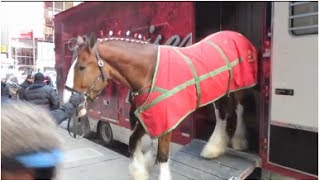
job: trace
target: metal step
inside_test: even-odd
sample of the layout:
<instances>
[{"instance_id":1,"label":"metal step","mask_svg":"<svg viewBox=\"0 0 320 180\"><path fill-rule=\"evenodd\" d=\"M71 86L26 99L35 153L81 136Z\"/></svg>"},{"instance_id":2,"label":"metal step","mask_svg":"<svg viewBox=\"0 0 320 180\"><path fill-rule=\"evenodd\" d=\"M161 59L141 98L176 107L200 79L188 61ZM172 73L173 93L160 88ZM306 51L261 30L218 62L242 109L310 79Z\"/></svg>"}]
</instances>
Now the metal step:
<instances>
[{"instance_id":1,"label":"metal step","mask_svg":"<svg viewBox=\"0 0 320 180\"><path fill-rule=\"evenodd\" d=\"M244 179L252 173L255 168L260 166L260 157L246 153L240 152L234 150L228 149L225 155L223 155L215 159L209 160L200 157L200 154L206 142L198 140L194 140L182 148L174 154L171 158L171 171L175 174L180 174L188 179L215 180L240 180Z\"/></svg>"}]
</instances>

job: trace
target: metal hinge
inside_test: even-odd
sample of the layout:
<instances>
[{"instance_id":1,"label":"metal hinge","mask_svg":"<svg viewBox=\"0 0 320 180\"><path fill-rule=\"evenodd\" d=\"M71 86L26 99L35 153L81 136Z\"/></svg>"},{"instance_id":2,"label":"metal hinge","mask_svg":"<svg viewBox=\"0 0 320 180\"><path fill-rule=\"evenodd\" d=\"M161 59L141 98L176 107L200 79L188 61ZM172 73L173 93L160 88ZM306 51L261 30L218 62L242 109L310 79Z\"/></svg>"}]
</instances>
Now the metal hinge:
<instances>
[{"instance_id":1,"label":"metal hinge","mask_svg":"<svg viewBox=\"0 0 320 180\"><path fill-rule=\"evenodd\" d=\"M267 34L267 38L268 36L270 38L272 34L270 33L272 32L268 32Z\"/></svg>"},{"instance_id":2,"label":"metal hinge","mask_svg":"<svg viewBox=\"0 0 320 180\"><path fill-rule=\"evenodd\" d=\"M271 52L269 51L263 53L263 58L267 58L271 57Z\"/></svg>"},{"instance_id":3,"label":"metal hinge","mask_svg":"<svg viewBox=\"0 0 320 180\"><path fill-rule=\"evenodd\" d=\"M264 143L263 141L264 145L264 149L266 150L267 149L267 145L268 143L267 138L264 138Z\"/></svg>"}]
</instances>

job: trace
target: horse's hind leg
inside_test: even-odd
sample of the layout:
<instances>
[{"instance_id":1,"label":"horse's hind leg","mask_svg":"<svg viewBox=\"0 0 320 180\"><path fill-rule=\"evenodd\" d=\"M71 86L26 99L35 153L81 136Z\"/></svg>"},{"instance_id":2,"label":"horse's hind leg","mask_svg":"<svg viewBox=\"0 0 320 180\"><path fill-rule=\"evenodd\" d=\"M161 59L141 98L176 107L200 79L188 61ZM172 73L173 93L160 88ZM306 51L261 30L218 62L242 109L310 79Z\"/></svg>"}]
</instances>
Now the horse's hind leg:
<instances>
[{"instance_id":1,"label":"horse's hind leg","mask_svg":"<svg viewBox=\"0 0 320 180\"><path fill-rule=\"evenodd\" d=\"M158 179L161 180L171 180L171 174L169 164L169 148L171 140L172 133L170 132L162 136L158 139L158 148L157 157L157 161L160 165L160 174Z\"/></svg>"},{"instance_id":2,"label":"horse's hind leg","mask_svg":"<svg viewBox=\"0 0 320 180\"><path fill-rule=\"evenodd\" d=\"M238 150L244 150L248 148L248 143L246 137L246 129L243 116L244 108L242 101L243 101L244 93L246 92L242 91L237 91L239 92L235 92L235 98L237 102L236 112L237 118L236 125L236 129L234 134L231 140L231 144L233 149Z\"/></svg>"},{"instance_id":3,"label":"horse's hind leg","mask_svg":"<svg viewBox=\"0 0 320 180\"><path fill-rule=\"evenodd\" d=\"M230 114L228 110L228 104L230 104L226 101L230 100L226 97L221 98L223 99L218 100L216 104L215 105L215 109L216 123L215 128L208 142L203 149L201 153L201 157L209 159L218 157L218 156L223 154L225 151L228 145L229 141L229 137L226 129L228 114Z\"/></svg>"},{"instance_id":4,"label":"horse's hind leg","mask_svg":"<svg viewBox=\"0 0 320 180\"><path fill-rule=\"evenodd\" d=\"M129 144L129 152L130 156L132 159L132 161L129 166L129 171L131 176L133 180L144 180L148 179L149 174L145 165L145 161L144 156L142 150L141 139L145 133L145 131L142 126L141 123L136 123L135 127L131 136L130 135Z\"/></svg>"}]
</instances>

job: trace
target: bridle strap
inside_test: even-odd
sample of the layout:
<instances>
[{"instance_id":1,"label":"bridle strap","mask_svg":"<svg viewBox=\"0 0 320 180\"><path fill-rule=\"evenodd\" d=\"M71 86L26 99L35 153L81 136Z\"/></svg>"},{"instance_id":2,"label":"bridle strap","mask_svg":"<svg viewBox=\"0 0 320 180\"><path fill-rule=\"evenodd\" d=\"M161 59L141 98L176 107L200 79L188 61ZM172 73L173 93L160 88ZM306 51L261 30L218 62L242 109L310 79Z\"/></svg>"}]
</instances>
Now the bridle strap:
<instances>
[{"instance_id":1,"label":"bridle strap","mask_svg":"<svg viewBox=\"0 0 320 180\"><path fill-rule=\"evenodd\" d=\"M94 46L93 50L96 56L98 66L101 73L102 79L104 81L108 79L108 78L105 73L103 69L104 63L104 62L100 56L97 49L97 46Z\"/></svg>"},{"instance_id":2,"label":"bridle strap","mask_svg":"<svg viewBox=\"0 0 320 180\"><path fill-rule=\"evenodd\" d=\"M95 101L96 100L89 97L90 93L96 85L99 80L102 79L104 81L108 80L109 78L105 73L103 69L104 63L103 59L99 56L99 54L97 50L97 46L94 46L93 49L94 52L97 60L97 64L100 71L100 74L90 86L86 92L84 93L87 98L88 96L91 101ZM72 88L65 85L65 89L70 90L68 91L74 92L81 93L76 90ZM100 95L103 90L102 90L98 92L97 97Z\"/></svg>"}]
</instances>

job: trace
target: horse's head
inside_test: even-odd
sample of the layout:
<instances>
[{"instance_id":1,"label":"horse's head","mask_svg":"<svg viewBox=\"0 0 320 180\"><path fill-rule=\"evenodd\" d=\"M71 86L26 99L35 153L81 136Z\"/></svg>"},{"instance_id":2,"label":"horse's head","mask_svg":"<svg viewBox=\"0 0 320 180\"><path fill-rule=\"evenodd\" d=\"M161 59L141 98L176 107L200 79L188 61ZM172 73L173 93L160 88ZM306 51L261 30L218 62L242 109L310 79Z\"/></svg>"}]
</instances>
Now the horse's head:
<instances>
[{"instance_id":1,"label":"horse's head","mask_svg":"<svg viewBox=\"0 0 320 180\"><path fill-rule=\"evenodd\" d=\"M77 40L77 55L69 71L66 83L66 87L72 88L74 90L78 92L85 93L87 97L92 98L90 99L95 99L106 86L108 83L109 71L109 66L101 59L100 59L96 49L94 36L92 36L85 42L82 37L79 36ZM70 96L65 90L64 101L67 102Z\"/></svg>"}]
</instances>

